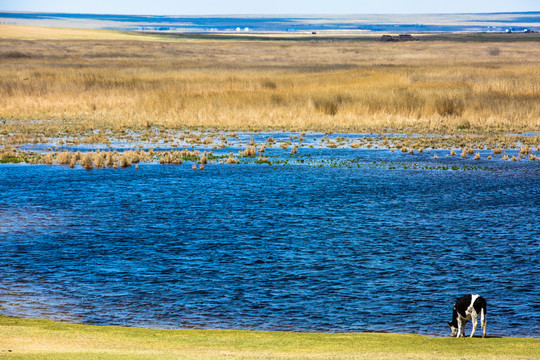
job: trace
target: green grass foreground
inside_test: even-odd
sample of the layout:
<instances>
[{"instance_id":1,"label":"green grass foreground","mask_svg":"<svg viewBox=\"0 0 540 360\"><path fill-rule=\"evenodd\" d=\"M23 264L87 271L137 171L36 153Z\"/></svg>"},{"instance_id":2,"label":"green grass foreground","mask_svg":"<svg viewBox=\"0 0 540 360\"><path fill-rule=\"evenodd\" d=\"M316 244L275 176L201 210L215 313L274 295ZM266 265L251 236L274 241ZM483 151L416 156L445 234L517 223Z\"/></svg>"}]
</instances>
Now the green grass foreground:
<instances>
[{"instance_id":1,"label":"green grass foreground","mask_svg":"<svg viewBox=\"0 0 540 360\"><path fill-rule=\"evenodd\" d=\"M222 359L446 359L540 359L540 339L530 338L442 338L405 334L359 333L301 333L225 330L166 330L83 325L55 322L50 320L13 318L0 315L0 358L19 359Z\"/></svg>"}]
</instances>

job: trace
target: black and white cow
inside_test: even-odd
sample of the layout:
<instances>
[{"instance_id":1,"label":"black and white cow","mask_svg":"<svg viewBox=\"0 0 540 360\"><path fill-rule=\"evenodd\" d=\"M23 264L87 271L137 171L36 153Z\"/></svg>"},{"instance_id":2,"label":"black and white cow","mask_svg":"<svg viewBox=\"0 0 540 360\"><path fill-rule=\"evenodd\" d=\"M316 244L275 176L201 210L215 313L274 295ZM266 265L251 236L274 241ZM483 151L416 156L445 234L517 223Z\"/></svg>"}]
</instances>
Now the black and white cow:
<instances>
[{"instance_id":1,"label":"black and white cow","mask_svg":"<svg viewBox=\"0 0 540 360\"><path fill-rule=\"evenodd\" d=\"M468 320L472 320L473 328L470 337L473 337L477 327L478 317L480 314L481 324L481 328L483 328L483 339L486 335L486 329L487 325L486 320L486 300L482 297L478 295L466 295L456 300L453 310L452 322L449 322L453 337L465 336L465 326Z\"/></svg>"}]
</instances>

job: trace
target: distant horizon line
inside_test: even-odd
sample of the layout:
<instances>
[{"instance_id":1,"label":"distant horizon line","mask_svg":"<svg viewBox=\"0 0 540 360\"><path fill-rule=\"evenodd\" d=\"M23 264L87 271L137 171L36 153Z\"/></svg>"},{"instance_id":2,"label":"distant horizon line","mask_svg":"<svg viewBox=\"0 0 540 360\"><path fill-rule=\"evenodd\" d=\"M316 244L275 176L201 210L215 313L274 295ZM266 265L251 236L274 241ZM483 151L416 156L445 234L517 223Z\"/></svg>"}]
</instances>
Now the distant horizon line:
<instances>
[{"instance_id":1,"label":"distant horizon line","mask_svg":"<svg viewBox=\"0 0 540 360\"><path fill-rule=\"evenodd\" d=\"M312 17L329 16L333 17L346 16L379 15L457 15L489 15L512 14L540 14L540 10L522 11L472 12L445 12L439 13L433 12L419 13L353 13L347 14L341 13L313 13L309 14L289 13L278 14L280 13L270 14L244 14L240 13L236 14L158 14L132 13L104 13L82 12L41 11L8 11L0 10L0 14L4 13L21 14L50 14L73 15L79 14L86 15L137 16L175 17L307 17Z\"/></svg>"}]
</instances>

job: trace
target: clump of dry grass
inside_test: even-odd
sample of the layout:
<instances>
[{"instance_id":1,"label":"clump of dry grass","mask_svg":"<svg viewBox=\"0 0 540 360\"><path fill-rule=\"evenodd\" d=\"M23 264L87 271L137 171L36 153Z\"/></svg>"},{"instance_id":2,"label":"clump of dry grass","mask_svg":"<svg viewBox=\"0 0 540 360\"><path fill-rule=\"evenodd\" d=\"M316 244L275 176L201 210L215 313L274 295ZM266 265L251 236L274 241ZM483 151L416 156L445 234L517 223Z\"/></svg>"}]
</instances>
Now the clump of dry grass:
<instances>
[{"instance_id":1,"label":"clump of dry grass","mask_svg":"<svg viewBox=\"0 0 540 360\"><path fill-rule=\"evenodd\" d=\"M317 111L323 114L333 116L337 114L339 108L343 101L342 97L339 95L331 98L317 98L312 100L314 106Z\"/></svg>"},{"instance_id":2,"label":"clump of dry grass","mask_svg":"<svg viewBox=\"0 0 540 360\"><path fill-rule=\"evenodd\" d=\"M74 169L73 168L75 167L77 160L75 156L72 156L69 163L70 168Z\"/></svg>"},{"instance_id":3,"label":"clump of dry grass","mask_svg":"<svg viewBox=\"0 0 540 360\"><path fill-rule=\"evenodd\" d=\"M72 161L73 155L71 152L67 151L64 151L57 154L57 158L56 159L58 164L63 165L70 165Z\"/></svg>"},{"instance_id":4,"label":"clump of dry grass","mask_svg":"<svg viewBox=\"0 0 540 360\"><path fill-rule=\"evenodd\" d=\"M527 155L532 153L532 147L531 147L527 145L520 147L520 155Z\"/></svg>"},{"instance_id":5,"label":"clump of dry grass","mask_svg":"<svg viewBox=\"0 0 540 360\"><path fill-rule=\"evenodd\" d=\"M180 156L186 160L194 160L199 158L201 154L200 151L194 150L193 151L191 150L185 149L178 152L179 157Z\"/></svg>"},{"instance_id":6,"label":"clump of dry grass","mask_svg":"<svg viewBox=\"0 0 540 360\"><path fill-rule=\"evenodd\" d=\"M469 154L470 155L474 154L474 149L471 147L467 147L465 146L462 151L461 156L462 158L466 158Z\"/></svg>"},{"instance_id":7,"label":"clump of dry grass","mask_svg":"<svg viewBox=\"0 0 540 360\"><path fill-rule=\"evenodd\" d=\"M141 161L141 152L138 150L134 150L136 151L128 151L124 153L127 156L131 163L137 164L138 163Z\"/></svg>"},{"instance_id":8,"label":"clump of dry grass","mask_svg":"<svg viewBox=\"0 0 540 360\"><path fill-rule=\"evenodd\" d=\"M122 154L122 156L120 158L120 167L122 168L126 168L131 167L132 164L130 159L129 158L126 154Z\"/></svg>"},{"instance_id":9,"label":"clump of dry grass","mask_svg":"<svg viewBox=\"0 0 540 360\"><path fill-rule=\"evenodd\" d=\"M245 150L240 152L241 155L244 156L248 157L252 157L256 156L257 151L256 150L254 146L248 146Z\"/></svg>"},{"instance_id":10,"label":"clump of dry grass","mask_svg":"<svg viewBox=\"0 0 540 360\"><path fill-rule=\"evenodd\" d=\"M444 117L449 116L460 116L463 112L464 108L464 104L461 100L444 97L445 98L440 98L435 101L435 106L436 112L440 115Z\"/></svg>"},{"instance_id":11,"label":"clump of dry grass","mask_svg":"<svg viewBox=\"0 0 540 360\"><path fill-rule=\"evenodd\" d=\"M277 84L273 81L269 79L264 79L261 83L261 85L263 88L273 90L277 88Z\"/></svg>"},{"instance_id":12,"label":"clump of dry grass","mask_svg":"<svg viewBox=\"0 0 540 360\"><path fill-rule=\"evenodd\" d=\"M94 166L93 165L92 157L90 153L85 153L82 158L80 162L80 164L84 169L89 170L93 170Z\"/></svg>"},{"instance_id":13,"label":"clump of dry grass","mask_svg":"<svg viewBox=\"0 0 540 360\"><path fill-rule=\"evenodd\" d=\"M228 156L230 157L227 157L226 162L228 164L238 164L239 162L240 161L232 156Z\"/></svg>"},{"instance_id":14,"label":"clump of dry grass","mask_svg":"<svg viewBox=\"0 0 540 360\"><path fill-rule=\"evenodd\" d=\"M502 52L500 48L496 46L492 47L491 46L488 50L488 54L492 56L499 56Z\"/></svg>"},{"instance_id":15,"label":"clump of dry grass","mask_svg":"<svg viewBox=\"0 0 540 360\"><path fill-rule=\"evenodd\" d=\"M108 168L113 167L117 162L117 161L113 153L111 152L107 152L105 159L105 163Z\"/></svg>"},{"instance_id":16,"label":"clump of dry grass","mask_svg":"<svg viewBox=\"0 0 540 360\"><path fill-rule=\"evenodd\" d=\"M159 156L159 162L162 164L172 164L179 165L183 163L184 161L184 155L186 155L186 153L185 152L177 151L173 151L171 152L166 152L163 154Z\"/></svg>"},{"instance_id":17,"label":"clump of dry grass","mask_svg":"<svg viewBox=\"0 0 540 360\"><path fill-rule=\"evenodd\" d=\"M98 151L98 152L93 153L93 159L94 167L97 168L104 168L105 166L105 158L106 154Z\"/></svg>"},{"instance_id":18,"label":"clump of dry grass","mask_svg":"<svg viewBox=\"0 0 540 360\"><path fill-rule=\"evenodd\" d=\"M54 163L54 158L53 154L49 153L46 153L41 159L41 163L44 164L49 165L53 165Z\"/></svg>"}]
</instances>

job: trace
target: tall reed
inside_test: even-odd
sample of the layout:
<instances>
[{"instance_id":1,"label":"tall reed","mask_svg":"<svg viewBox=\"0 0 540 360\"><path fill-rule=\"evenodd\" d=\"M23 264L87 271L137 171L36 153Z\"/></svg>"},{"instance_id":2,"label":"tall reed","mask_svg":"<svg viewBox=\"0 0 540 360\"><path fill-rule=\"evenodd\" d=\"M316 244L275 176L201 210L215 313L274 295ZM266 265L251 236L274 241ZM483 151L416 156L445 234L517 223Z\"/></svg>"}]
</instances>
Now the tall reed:
<instances>
[{"instance_id":1,"label":"tall reed","mask_svg":"<svg viewBox=\"0 0 540 360\"><path fill-rule=\"evenodd\" d=\"M126 129L148 130L156 127L173 129L207 127L230 130L274 130L354 132L409 131L424 133L482 133L532 131L540 130L540 42L490 44L438 42L401 44L363 43L360 50L358 43L343 41L338 43L209 41L164 43L137 41L95 41L91 40L29 41L2 39L0 43L0 119L23 121L3 124L3 142L15 143L65 134L86 142L108 142L107 129L116 137ZM194 136L184 139L192 144L201 144L212 139ZM481 56L494 47L501 50L498 56ZM23 54L14 58L13 53Z\"/></svg>"}]
</instances>

